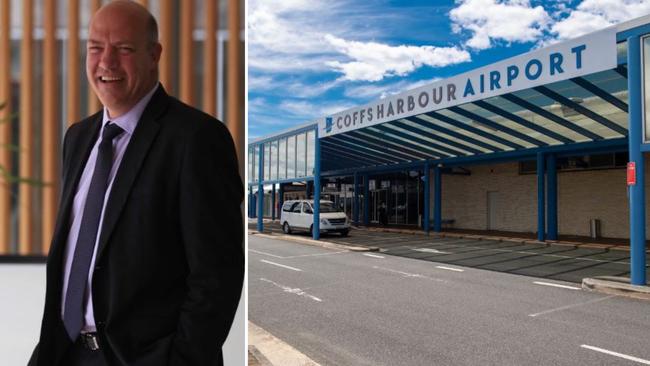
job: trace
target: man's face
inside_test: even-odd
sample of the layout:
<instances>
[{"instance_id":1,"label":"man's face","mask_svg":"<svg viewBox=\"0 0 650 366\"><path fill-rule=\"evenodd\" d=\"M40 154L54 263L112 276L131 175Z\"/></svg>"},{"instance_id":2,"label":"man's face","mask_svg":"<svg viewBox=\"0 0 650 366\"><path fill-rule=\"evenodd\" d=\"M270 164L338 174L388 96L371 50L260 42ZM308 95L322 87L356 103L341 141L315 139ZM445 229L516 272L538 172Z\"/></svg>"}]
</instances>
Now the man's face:
<instances>
[{"instance_id":1,"label":"man's face","mask_svg":"<svg viewBox=\"0 0 650 366\"><path fill-rule=\"evenodd\" d=\"M108 109L110 116L114 118L126 113L157 83L157 65L161 50L160 45L151 41L147 36L145 21L138 19L137 15L129 13L129 9L119 8L101 9L93 19L90 26L87 47L86 70L88 80L103 105Z\"/></svg>"}]
</instances>

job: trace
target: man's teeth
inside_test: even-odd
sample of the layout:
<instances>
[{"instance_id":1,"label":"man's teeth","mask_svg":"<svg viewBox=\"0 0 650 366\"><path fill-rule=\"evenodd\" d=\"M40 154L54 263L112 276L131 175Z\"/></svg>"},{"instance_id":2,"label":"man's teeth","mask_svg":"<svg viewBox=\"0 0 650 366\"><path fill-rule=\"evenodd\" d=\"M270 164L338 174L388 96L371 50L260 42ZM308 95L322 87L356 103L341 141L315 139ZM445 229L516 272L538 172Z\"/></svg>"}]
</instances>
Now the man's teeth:
<instances>
[{"instance_id":1,"label":"man's teeth","mask_svg":"<svg viewBox=\"0 0 650 366\"><path fill-rule=\"evenodd\" d=\"M101 78L100 76L100 80L105 82L118 81L123 79L119 77L110 77L102 76Z\"/></svg>"}]
</instances>

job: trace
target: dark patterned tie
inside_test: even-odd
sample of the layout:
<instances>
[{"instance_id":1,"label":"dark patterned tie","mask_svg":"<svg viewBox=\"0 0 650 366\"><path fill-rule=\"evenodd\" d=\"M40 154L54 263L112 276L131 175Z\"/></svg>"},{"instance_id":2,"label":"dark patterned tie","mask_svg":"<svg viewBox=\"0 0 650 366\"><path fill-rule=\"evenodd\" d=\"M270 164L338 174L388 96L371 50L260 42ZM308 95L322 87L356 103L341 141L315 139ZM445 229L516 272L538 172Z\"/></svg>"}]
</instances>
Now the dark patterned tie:
<instances>
[{"instance_id":1,"label":"dark patterned tie","mask_svg":"<svg viewBox=\"0 0 650 366\"><path fill-rule=\"evenodd\" d=\"M98 151L95 167L86 200L70 273L65 301L64 318L64 324L67 332L72 341L76 339L84 325L84 315L85 293L90 266L99 227L99 223L113 158L112 140L124 131L120 127L109 122L103 129L102 138Z\"/></svg>"}]
</instances>

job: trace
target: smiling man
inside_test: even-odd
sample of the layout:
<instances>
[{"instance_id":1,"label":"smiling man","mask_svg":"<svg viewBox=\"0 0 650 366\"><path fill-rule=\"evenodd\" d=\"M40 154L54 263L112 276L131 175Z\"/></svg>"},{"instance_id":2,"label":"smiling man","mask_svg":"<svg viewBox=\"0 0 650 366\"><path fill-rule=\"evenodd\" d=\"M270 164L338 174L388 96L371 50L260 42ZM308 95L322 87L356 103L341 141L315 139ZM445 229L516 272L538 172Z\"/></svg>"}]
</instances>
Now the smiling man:
<instances>
[{"instance_id":1,"label":"smiling man","mask_svg":"<svg viewBox=\"0 0 650 366\"><path fill-rule=\"evenodd\" d=\"M158 78L158 63L163 51L159 42L156 21L145 8L131 1L114 1L100 9L90 22L86 65L87 79L105 108L101 111L73 125L66 133L63 150L63 191L47 266L47 288L40 340L28 364L41 366L62 365L222 365L221 347L228 334L240 296L243 277L243 224L240 212L243 190L232 140L226 128L217 120L167 95Z\"/></svg>"}]
</instances>

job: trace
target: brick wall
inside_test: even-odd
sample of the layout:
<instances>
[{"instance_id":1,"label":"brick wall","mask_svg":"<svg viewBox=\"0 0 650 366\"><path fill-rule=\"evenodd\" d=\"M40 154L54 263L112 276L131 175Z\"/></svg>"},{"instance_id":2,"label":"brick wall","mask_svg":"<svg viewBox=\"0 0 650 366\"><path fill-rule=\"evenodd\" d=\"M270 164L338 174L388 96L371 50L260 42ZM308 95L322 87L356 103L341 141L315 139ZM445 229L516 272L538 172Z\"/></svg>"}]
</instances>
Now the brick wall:
<instances>
[{"instance_id":1,"label":"brick wall","mask_svg":"<svg viewBox=\"0 0 650 366\"><path fill-rule=\"evenodd\" d=\"M517 162L499 164L472 166L466 167L471 171L471 175L442 175L442 219L455 219L454 228L488 229L488 192L495 192L495 216L493 222L496 230L527 232L537 232L537 178L535 174L519 175ZM629 213L624 169L558 172L558 226L559 234L577 235L589 235L589 220L593 218L601 220L601 233L604 237L621 238L629 238ZM650 178L646 178L646 200L650 203ZM646 227L650 227L650 212L646 212ZM650 173L650 163L646 160L646 171ZM430 196L433 202L433 188ZM650 231L645 234L650 238Z\"/></svg>"}]
</instances>

